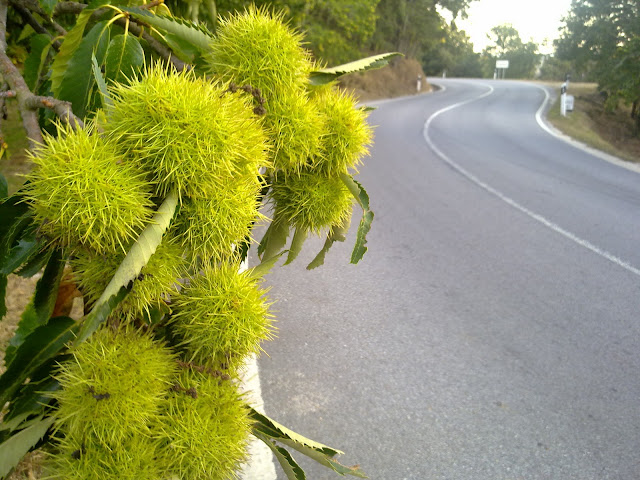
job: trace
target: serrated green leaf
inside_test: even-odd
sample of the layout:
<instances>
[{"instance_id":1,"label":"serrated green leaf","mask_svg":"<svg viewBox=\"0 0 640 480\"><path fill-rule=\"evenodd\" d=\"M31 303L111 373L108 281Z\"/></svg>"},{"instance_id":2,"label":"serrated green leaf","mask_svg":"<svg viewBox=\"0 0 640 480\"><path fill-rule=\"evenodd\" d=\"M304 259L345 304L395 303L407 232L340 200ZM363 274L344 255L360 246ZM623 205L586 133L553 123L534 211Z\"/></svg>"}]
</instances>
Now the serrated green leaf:
<instances>
[{"instance_id":1,"label":"serrated green leaf","mask_svg":"<svg viewBox=\"0 0 640 480\"><path fill-rule=\"evenodd\" d=\"M325 455L332 457L343 452L305 437L291 430L265 415L258 412L249 406L251 417L254 421L253 429L258 431L279 441L289 440L317 451Z\"/></svg>"},{"instance_id":2,"label":"serrated green leaf","mask_svg":"<svg viewBox=\"0 0 640 480\"><path fill-rule=\"evenodd\" d=\"M7 475L19 462L26 453L41 440L52 425L54 421L54 417L48 417L41 420L22 430L0 444L0 477Z\"/></svg>"},{"instance_id":3,"label":"serrated green leaf","mask_svg":"<svg viewBox=\"0 0 640 480\"><path fill-rule=\"evenodd\" d=\"M58 288L66 261L60 250L56 250L51 256L41 278L38 280L33 297L23 313L17 329L14 335L10 340L5 352L5 363L8 367L13 359L18 348L31 333L37 328L47 323L53 311L56 301L58 293Z\"/></svg>"},{"instance_id":4,"label":"serrated green leaf","mask_svg":"<svg viewBox=\"0 0 640 480\"><path fill-rule=\"evenodd\" d=\"M158 209L152 220L142 232L135 243L131 248L118 268L102 294L96 302L92 311L85 319L80 330L76 344L84 341L95 331L104 318L91 316L93 312L119 293L123 287L127 287L140 273L142 269L156 250L175 213L178 202L177 192L171 191Z\"/></svg>"},{"instance_id":5,"label":"serrated green leaf","mask_svg":"<svg viewBox=\"0 0 640 480\"><path fill-rule=\"evenodd\" d=\"M31 277L42 270L42 269L48 262L53 250L49 249L43 248L40 252L33 256L24 264L17 270L14 273L24 278L27 278Z\"/></svg>"},{"instance_id":6,"label":"serrated green leaf","mask_svg":"<svg viewBox=\"0 0 640 480\"><path fill-rule=\"evenodd\" d=\"M258 255L265 259L269 259L275 256L282 251L286 243L290 228L289 222L283 217L276 212L272 221L264 235L258 247Z\"/></svg>"},{"instance_id":7,"label":"serrated green leaf","mask_svg":"<svg viewBox=\"0 0 640 480\"><path fill-rule=\"evenodd\" d=\"M356 242L352 253L350 262L355 265L362 259L368 248L365 246L367 242L366 236L370 230L372 222L374 218L374 214L369 207L369 198L367 193L360 183L354 180L350 175L342 174L341 177L344 183L357 201L363 211L363 215L358 228L356 238Z\"/></svg>"},{"instance_id":8,"label":"serrated green leaf","mask_svg":"<svg viewBox=\"0 0 640 480\"><path fill-rule=\"evenodd\" d=\"M361 478L368 478L366 474L360 470L360 466L346 466L340 463L328 455L321 452L316 449L312 448L290 439L280 439L279 441L314 460L325 467L329 468L342 475L349 475Z\"/></svg>"},{"instance_id":9,"label":"serrated green leaf","mask_svg":"<svg viewBox=\"0 0 640 480\"><path fill-rule=\"evenodd\" d=\"M98 87L100 93L103 106L112 106L113 102L111 96L109 92L104 78L101 72L100 67L95 56L96 55L92 55L92 69L94 78Z\"/></svg>"},{"instance_id":10,"label":"serrated green leaf","mask_svg":"<svg viewBox=\"0 0 640 480\"><path fill-rule=\"evenodd\" d=\"M213 35L202 25L193 23L183 19L161 15L156 15L149 11L134 7L126 8L122 6L122 10L130 13L133 17L142 21L164 32L172 34L179 38L196 47L201 51L208 51L210 42L212 41Z\"/></svg>"},{"instance_id":11,"label":"serrated green leaf","mask_svg":"<svg viewBox=\"0 0 640 480\"><path fill-rule=\"evenodd\" d=\"M29 335L18 349L11 364L0 378L0 405L3 405L12 398L15 392L22 386L23 382L43 364L53 357L73 339L76 328L74 319L66 317L57 317L52 319L45 325L37 328Z\"/></svg>"},{"instance_id":12,"label":"serrated green leaf","mask_svg":"<svg viewBox=\"0 0 640 480\"><path fill-rule=\"evenodd\" d=\"M50 362L46 378L36 381L32 378L28 384L24 385L9 406L9 410L3 419L3 423L8 422L15 424L17 418L26 418L38 414L43 414L47 405L53 401L52 393L60 389L60 384L56 379L51 377L51 372L58 364L58 362ZM64 358L64 356L57 356L56 359Z\"/></svg>"},{"instance_id":13,"label":"serrated green leaf","mask_svg":"<svg viewBox=\"0 0 640 480\"><path fill-rule=\"evenodd\" d=\"M321 69L310 73L310 82L314 85L321 85L332 82L342 75L357 72L362 72L383 67L387 65L390 59L399 56L403 54L396 52L392 52L368 57L353 62L329 68Z\"/></svg>"},{"instance_id":14,"label":"serrated green leaf","mask_svg":"<svg viewBox=\"0 0 640 480\"><path fill-rule=\"evenodd\" d=\"M325 257L334 242L344 242L346 239L346 235L350 226L350 220L342 226L334 226L330 229L322 249L307 267L308 270L316 268L324 264Z\"/></svg>"},{"instance_id":15,"label":"serrated green leaf","mask_svg":"<svg viewBox=\"0 0 640 480\"><path fill-rule=\"evenodd\" d=\"M254 432L254 436L262 441L271 449L283 470L288 480L305 480L306 478L305 472L301 468L286 449L276 444L264 435Z\"/></svg>"},{"instance_id":16,"label":"serrated green leaf","mask_svg":"<svg viewBox=\"0 0 640 480\"><path fill-rule=\"evenodd\" d=\"M172 33L165 33L163 37L166 43L177 56L181 60L187 63L192 63L195 59L203 51L188 41Z\"/></svg>"},{"instance_id":17,"label":"serrated green leaf","mask_svg":"<svg viewBox=\"0 0 640 480\"><path fill-rule=\"evenodd\" d=\"M20 266L39 252L42 246L40 242L36 237L35 232L31 230L19 239L17 243L10 249L4 262L0 273L7 275L19 268Z\"/></svg>"},{"instance_id":18,"label":"serrated green leaf","mask_svg":"<svg viewBox=\"0 0 640 480\"><path fill-rule=\"evenodd\" d=\"M71 102L74 114L81 118L85 116L88 110L91 94L95 81L92 72L92 55L96 57L98 63L102 63L109 44L109 22L102 21L95 24L81 41L79 46L73 53L67 64L67 69L59 87L57 98Z\"/></svg>"},{"instance_id":19,"label":"serrated green leaf","mask_svg":"<svg viewBox=\"0 0 640 480\"><path fill-rule=\"evenodd\" d=\"M57 4L59 0L39 0L39 3L42 8L46 14L50 16L53 14L55 7Z\"/></svg>"},{"instance_id":20,"label":"serrated green leaf","mask_svg":"<svg viewBox=\"0 0 640 480\"><path fill-rule=\"evenodd\" d=\"M248 275L249 275L255 278L261 278L269 272L286 251L283 251L278 254L272 257L263 259L260 264L252 268L248 271Z\"/></svg>"},{"instance_id":21,"label":"serrated green leaf","mask_svg":"<svg viewBox=\"0 0 640 480\"><path fill-rule=\"evenodd\" d=\"M43 54L48 53L51 42L50 37L46 34L37 34L30 38L30 53L24 63L24 71L23 69L24 78L30 90L35 91L40 74L42 70L42 66Z\"/></svg>"},{"instance_id":22,"label":"serrated green leaf","mask_svg":"<svg viewBox=\"0 0 640 480\"><path fill-rule=\"evenodd\" d=\"M283 265L287 265L294 261L302 249L302 248L307 237L307 232L301 229L296 228L291 244L286 262Z\"/></svg>"},{"instance_id":23,"label":"serrated green leaf","mask_svg":"<svg viewBox=\"0 0 640 480\"><path fill-rule=\"evenodd\" d=\"M68 66L76 50L82 42L84 31L89 20L96 9L101 7L110 3L109 0L94 0L80 13L73 28L68 31L58 52L53 61L51 68L51 89L55 97L59 96L61 86L67 72Z\"/></svg>"},{"instance_id":24,"label":"serrated green leaf","mask_svg":"<svg viewBox=\"0 0 640 480\"><path fill-rule=\"evenodd\" d=\"M125 33L114 37L109 44L105 59L105 77L106 81L122 83L127 82L144 66L144 52L139 42L136 37Z\"/></svg>"}]
</instances>

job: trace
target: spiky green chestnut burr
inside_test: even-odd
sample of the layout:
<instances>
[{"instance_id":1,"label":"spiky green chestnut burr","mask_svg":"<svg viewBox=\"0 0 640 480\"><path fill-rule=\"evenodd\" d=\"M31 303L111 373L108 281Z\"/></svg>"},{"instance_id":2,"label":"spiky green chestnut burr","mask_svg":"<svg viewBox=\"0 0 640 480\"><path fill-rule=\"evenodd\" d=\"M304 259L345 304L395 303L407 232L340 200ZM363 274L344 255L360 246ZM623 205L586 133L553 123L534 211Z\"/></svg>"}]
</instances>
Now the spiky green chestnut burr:
<instances>
[{"instance_id":1,"label":"spiky green chestnut burr","mask_svg":"<svg viewBox=\"0 0 640 480\"><path fill-rule=\"evenodd\" d=\"M157 480L162 478L162 470L157 460L159 442L149 436L136 435L122 439L115 443L108 444L100 443L94 438L75 438L63 434L56 445L56 449L48 458L45 465L46 478L52 480Z\"/></svg>"},{"instance_id":2,"label":"spiky green chestnut burr","mask_svg":"<svg viewBox=\"0 0 640 480\"><path fill-rule=\"evenodd\" d=\"M268 102L285 97L295 90L303 90L307 83L312 64L309 52L302 47L303 39L301 34L293 30L284 22L283 14L271 14L265 9L250 7L242 13L238 13L220 21L207 58L211 72L225 80L241 85L247 84L259 89Z\"/></svg>"},{"instance_id":3,"label":"spiky green chestnut burr","mask_svg":"<svg viewBox=\"0 0 640 480\"><path fill-rule=\"evenodd\" d=\"M159 422L160 439L167 443L157 461L166 469L166 477L194 480L219 480L237 478L235 472L246 457L246 448L251 426L246 406L235 385L230 381L194 371L185 371L176 381L173 391L165 402L165 410Z\"/></svg>"},{"instance_id":4,"label":"spiky green chestnut burr","mask_svg":"<svg viewBox=\"0 0 640 480\"><path fill-rule=\"evenodd\" d=\"M194 198L185 200L175 220L174 231L177 239L188 252L194 260L219 261L232 255L234 246L244 241L249 235L252 223L262 218L259 212L259 193L263 183L261 178L255 173L245 177L230 179L224 187L214 192L207 198Z\"/></svg>"},{"instance_id":5,"label":"spiky green chestnut burr","mask_svg":"<svg viewBox=\"0 0 640 480\"><path fill-rule=\"evenodd\" d=\"M238 272L239 264L229 263L205 268L201 275L195 276L174 300L173 328L182 342L181 346L190 362L215 368L227 369L232 375L241 367L246 356L260 351L260 342L271 338L273 329L264 290L258 287L258 279L246 272Z\"/></svg>"},{"instance_id":6,"label":"spiky green chestnut burr","mask_svg":"<svg viewBox=\"0 0 640 480\"><path fill-rule=\"evenodd\" d=\"M353 203L353 197L340 178L328 177L312 171L305 171L298 176L287 176L277 175L274 179L270 193L272 201L275 205L275 215L284 218L293 226L304 231L319 234L322 229L334 226L344 226L349 222Z\"/></svg>"},{"instance_id":7,"label":"spiky green chestnut burr","mask_svg":"<svg viewBox=\"0 0 640 480\"><path fill-rule=\"evenodd\" d=\"M154 308L166 308L168 298L177 291L178 280L185 275L187 264L184 254L184 249L173 239L164 239L142 270L137 279L133 281L132 289L122 302L117 306L114 312L121 319L128 322L137 318L149 318L150 310ZM100 296L120 265L124 258L124 253L100 255L86 251L79 251L70 261L77 283L86 300L91 303L95 302Z\"/></svg>"},{"instance_id":8,"label":"spiky green chestnut burr","mask_svg":"<svg viewBox=\"0 0 640 480\"><path fill-rule=\"evenodd\" d=\"M366 121L368 113L357 107L354 96L331 86L327 86L317 90L312 98L313 102L325 117L325 126L321 138L321 147L317 162L313 168L330 176L337 176L357 166L362 156L368 154L368 145L372 142L373 131Z\"/></svg>"},{"instance_id":9,"label":"spiky green chestnut burr","mask_svg":"<svg viewBox=\"0 0 640 480\"><path fill-rule=\"evenodd\" d=\"M163 195L176 187L181 197L207 197L224 186L230 178L255 173L268 163L266 137L258 119L253 113L252 98L241 91L230 92L225 85L208 81L191 72L178 72L166 69L159 63L147 70L143 76L127 85L117 84L112 87L113 106L106 110L108 123L104 127L110 137L117 140L125 151L150 172L158 186L158 194Z\"/></svg>"},{"instance_id":10,"label":"spiky green chestnut burr","mask_svg":"<svg viewBox=\"0 0 640 480\"><path fill-rule=\"evenodd\" d=\"M170 386L177 367L175 356L168 348L155 341L149 336L128 328L115 331L108 327L98 331L88 340L72 351L73 359L61 364L56 376L62 388L54 396L58 401L57 424L70 438L95 440L98 444L114 445L136 435L149 435L149 426L158 414L161 402Z\"/></svg>"},{"instance_id":11,"label":"spiky green chestnut burr","mask_svg":"<svg viewBox=\"0 0 640 480\"><path fill-rule=\"evenodd\" d=\"M150 186L139 169L131 163L125 161L114 144L94 132L92 126L74 131L68 126L58 126L58 138L47 136L43 145L39 146L31 156L35 167L27 177L29 182L25 193L31 204L37 220L42 223L41 232L47 235L58 245L75 247L84 246L100 253L113 253L124 250L125 246L139 234L153 213Z\"/></svg>"},{"instance_id":12,"label":"spiky green chestnut burr","mask_svg":"<svg viewBox=\"0 0 640 480\"><path fill-rule=\"evenodd\" d=\"M266 131L273 146L273 168L287 174L298 174L309 162L310 158L319 155L321 151L321 134L325 129L325 117L320 111L315 103L311 102L305 92L291 91L288 95L276 102L267 100L268 111L264 122Z\"/></svg>"}]
</instances>

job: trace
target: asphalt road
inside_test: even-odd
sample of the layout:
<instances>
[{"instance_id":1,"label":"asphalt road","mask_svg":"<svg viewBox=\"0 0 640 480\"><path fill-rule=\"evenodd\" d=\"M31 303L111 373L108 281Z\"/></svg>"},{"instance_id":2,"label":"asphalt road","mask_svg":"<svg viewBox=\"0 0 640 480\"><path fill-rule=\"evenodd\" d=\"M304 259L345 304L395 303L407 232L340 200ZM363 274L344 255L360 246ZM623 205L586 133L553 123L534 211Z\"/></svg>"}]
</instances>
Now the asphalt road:
<instances>
[{"instance_id":1,"label":"asphalt road","mask_svg":"<svg viewBox=\"0 0 640 480\"><path fill-rule=\"evenodd\" d=\"M601 160L554 137L540 127L534 116L546 97L541 87L512 82L433 80L447 88L436 93L383 102L371 116L371 123L377 125L375 145L358 178L368 190L376 216L364 260L357 266L347 264L355 236L332 249L324 266L310 272L304 269L323 241L308 242L300 259L290 266L276 268L269 277L280 338L265 345L268 355L259 360L266 413L304 435L344 450L343 463L359 463L371 479L392 480L401 479L504 480L520 479L633 480L640 476L640 175ZM311 480L340 478L297 455Z\"/></svg>"}]
</instances>

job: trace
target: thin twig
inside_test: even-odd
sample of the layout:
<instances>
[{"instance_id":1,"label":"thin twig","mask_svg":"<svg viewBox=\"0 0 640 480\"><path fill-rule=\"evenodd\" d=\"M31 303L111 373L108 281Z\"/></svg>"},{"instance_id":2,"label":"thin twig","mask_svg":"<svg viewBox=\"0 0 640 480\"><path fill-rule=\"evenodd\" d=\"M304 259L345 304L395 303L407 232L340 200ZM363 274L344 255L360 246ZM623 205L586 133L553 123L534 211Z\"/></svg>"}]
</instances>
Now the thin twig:
<instances>
[{"instance_id":1,"label":"thin twig","mask_svg":"<svg viewBox=\"0 0 640 480\"><path fill-rule=\"evenodd\" d=\"M84 124L72 111L72 104L69 102L56 99L52 97L40 96L34 95L25 100L26 106L34 110L41 108L46 108L51 110L62 120L70 125L74 128L82 128Z\"/></svg>"},{"instance_id":2,"label":"thin twig","mask_svg":"<svg viewBox=\"0 0 640 480\"><path fill-rule=\"evenodd\" d=\"M142 9L150 9L155 7L159 5L164 3L164 0L154 0L150 2L151 3L141 5L139 8Z\"/></svg>"},{"instance_id":3,"label":"thin twig","mask_svg":"<svg viewBox=\"0 0 640 480\"><path fill-rule=\"evenodd\" d=\"M33 16L29 10L19 3L13 0L11 3L14 9L17 11L27 24L29 24L37 33L41 34L45 34L52 38L53 38L49 31L40 24L37 19ZM60 40L53 40L52 45L58 51L61 45Z\"/></svg>"},{"instance_id":4,"label":"thin twig","mask_svg":"<svg viewBox=\"0 0 640 480\"><path fill-rule=\"evenodd\" d=\"M12 90L8 90L0 92L0 98L15 98L16 96L16 92Z\"/></svg>"}]
</instances>

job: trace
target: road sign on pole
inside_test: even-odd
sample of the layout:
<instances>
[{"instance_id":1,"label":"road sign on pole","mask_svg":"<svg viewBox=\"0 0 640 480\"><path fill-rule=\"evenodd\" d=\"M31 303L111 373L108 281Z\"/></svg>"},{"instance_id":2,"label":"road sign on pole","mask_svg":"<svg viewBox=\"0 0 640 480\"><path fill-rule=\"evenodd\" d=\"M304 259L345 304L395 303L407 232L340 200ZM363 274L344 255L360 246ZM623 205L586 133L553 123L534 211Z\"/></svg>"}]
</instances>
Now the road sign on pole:
<instances>
[{"instance_id":1,"label":"road sign on pole","mask_svg":"<svg viewBox=\"0 0 640 480\"><path fill-rule=\"evenodd\" d=\"M509 68L509 60L497 60L496 63L496 68L501 69L505 69Z\"/></svg>"}]
</instances>

